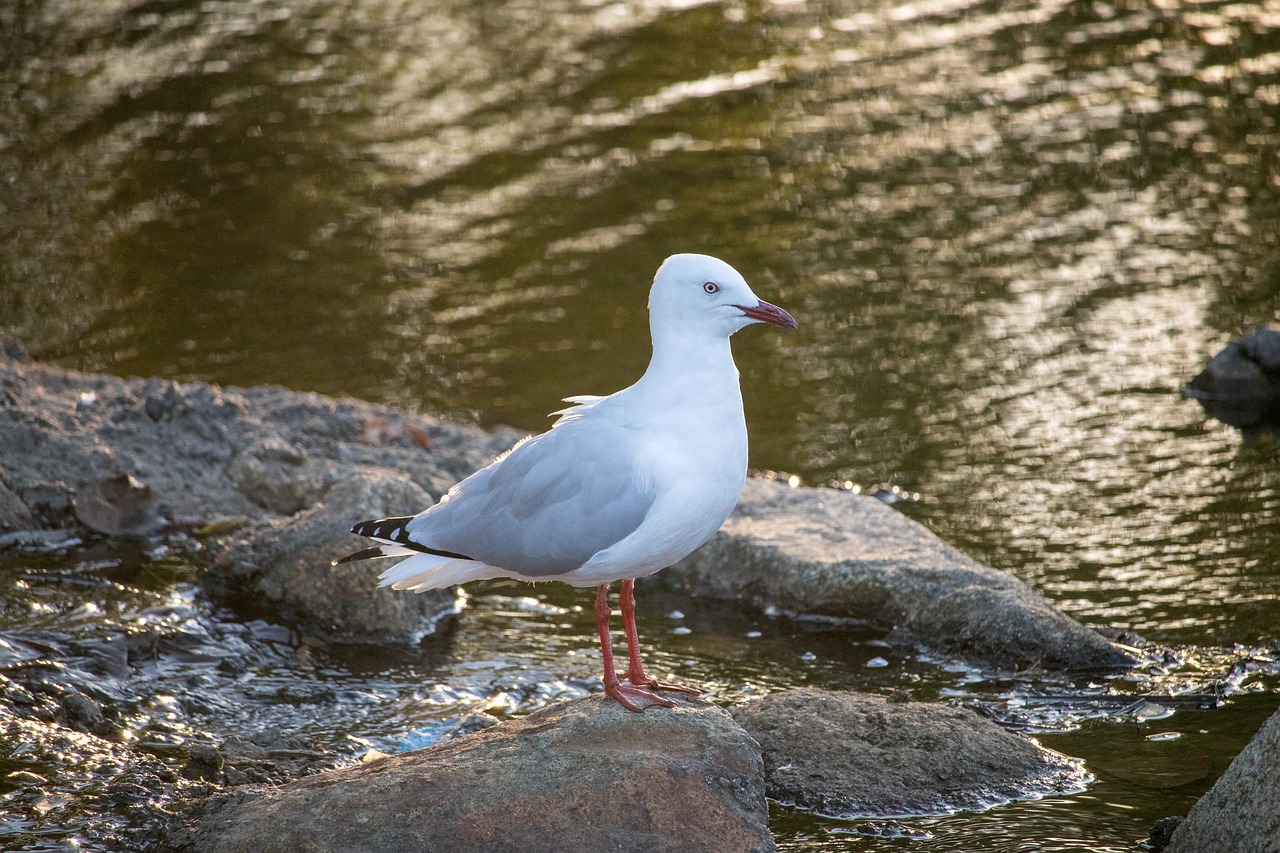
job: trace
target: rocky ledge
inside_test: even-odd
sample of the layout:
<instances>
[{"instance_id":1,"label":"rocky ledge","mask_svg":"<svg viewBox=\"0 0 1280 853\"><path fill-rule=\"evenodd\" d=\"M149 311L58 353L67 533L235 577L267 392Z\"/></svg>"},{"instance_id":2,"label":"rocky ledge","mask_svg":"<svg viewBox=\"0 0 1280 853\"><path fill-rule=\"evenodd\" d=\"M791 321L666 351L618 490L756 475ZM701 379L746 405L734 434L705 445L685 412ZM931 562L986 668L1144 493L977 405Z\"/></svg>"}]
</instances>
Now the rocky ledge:
<instances>
[{"instance_id":1,"label":"rocky ledge","mask_svg":"<svg viewBox=\"0 0 1280 853\"><path fill-rule=\"evenodd\" d=\"M323 640L412 642L458 609L458 598L447 590L416 596L373 589L373 571L363 566L329 566L329 559L362 544L345 530L361 518L417 512L467 474L490 460L520 437L513 429L485 432L362 402L266 387L243 389L85 374L32 363L10 346L0 355L0 531L83 526L108 534L137 535L174 527L205 532L214 556L203 585L214 598L295 626ZM719 534L691 557L657 578L699 595L740 600L802 614L825 614L862 620L890 631L890 638L996 667L1084 668L1125 667L1136 661L1132 652L1069 618L1017 579L965 557L910 519L874 499L825 489L792 488L773 482L749 481L738 508Z\"/></svg>"},{"instance_id":2,"label":"rocky ledge","mask_svg":"<svg viewBox=\"0 0 1280 853\"><path fill-rule=\"evenodd\" d=\"M889 631L889 640L923 646L973 662L1007 668L1096 669L1130 666L1137 662L1134 651L1071 619L1015 577L980 564L943 542L923 527L875 498L828 489L792 488L783 483L749 479L735 512L711 541L681 563L657 575L657 580L701 596L744 601L789 612L855 619Z\"/></svg>"},{"instance_id":3,"label":"rocky ledge","mask_svg":"<svg viewBox=\"0 0 1280 853\"><path fill-rule=\"evenodd\" d=\"M199 531L206 536L215 557L203 583L214 598L295 626L320 639L404 642L421 636L458 609L457 595L447 590L414 596L376 589L368 566L329 566L330 559L365 543L347 532L352 523L367 517L416 512L519 437L514 431L485 432L362 402L267 387L243 389L87 374L32 363L11 345L0 350L0 531L20 539L34 529L83 528L110 535L145 536L169 530Z\"/></svg>"}]
</instances>

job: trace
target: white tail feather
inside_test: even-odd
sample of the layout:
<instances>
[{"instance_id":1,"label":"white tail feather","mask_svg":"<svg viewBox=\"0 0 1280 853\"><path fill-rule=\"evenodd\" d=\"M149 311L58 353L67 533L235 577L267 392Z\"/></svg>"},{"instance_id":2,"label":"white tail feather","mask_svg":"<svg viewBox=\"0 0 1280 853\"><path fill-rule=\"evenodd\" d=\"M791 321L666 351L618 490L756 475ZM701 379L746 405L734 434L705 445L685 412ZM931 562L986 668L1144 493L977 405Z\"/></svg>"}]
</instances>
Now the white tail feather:
<instances>
[{"instance_id":1,"label":"white tail feather","mask_svg":"<svg viewBox=\"0 0 1280 853\"><path fill-rule=\"evenodd\" d=\"M412 549L389 543L378 541L382 552L381 557L371 557L371 559L376 559L388 557L410 556L421 552Z\"/></svg>"},{"instance_id":2,"label":"white tail feather","mask_svg":"<svg viewBox=\"0 0 1280 853\"><path fill-rule=\"evenodd\" d=\"M389 587L393 589L420 592L442 588L478 579L504 576L508 574L482 562L418 553L379 574L379 587Z\"/></svg>"}]
</instances>

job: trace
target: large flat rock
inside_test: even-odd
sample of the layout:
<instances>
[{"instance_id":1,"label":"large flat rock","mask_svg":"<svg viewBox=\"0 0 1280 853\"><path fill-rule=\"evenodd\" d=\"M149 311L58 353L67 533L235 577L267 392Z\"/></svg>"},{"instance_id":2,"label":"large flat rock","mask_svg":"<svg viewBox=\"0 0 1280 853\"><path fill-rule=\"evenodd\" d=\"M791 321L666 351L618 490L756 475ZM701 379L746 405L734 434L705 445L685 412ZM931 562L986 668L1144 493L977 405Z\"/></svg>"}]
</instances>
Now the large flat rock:
<instances>
[{"instance_id":1,"label":"large flat rock","mask_svg":"<svg viewBox=\"0 0 1280 853\"><path fill-rule=\"evenodd\" d=\"M519 720L510 720L451 741L353 768L325 773L276 788L262 787L207 802L186 815L160 848L171 853L322 853L342 851L492 853L615 851L741 853L775 850L768 828L763 771L758 745L723 710L700 700L680 700L680 707L632 714L601 695L555 706Z\"/></svg>"},{"instance_id":2,"label":"large flat rock","mask_svg":"<svg viewBox=\"0 0 1280 853\"><path fill-rule=\"evenodd\" d=\"M356 400L333 398L270 386L243 389L156 379L127 379L62 369L6 356L0 350L0 455L3 459L0 530L34 518L53 524L74 524L71 507L79 491L96 480L126 472L148 485L171 517L207 518L239 514L256 519L289 516L319 502L329 487L361 469L401 473L426 492L436 496L510 446L520 435L510 429L491 433Z\"/></svg>"},{"instance_id":3,"label":"large flat rock","mask_svg":"<svg viewBox=\"0 0 1280 853\"><path fill-rule=\"evenodd\" d=\"M1130 666L1137 661L1132 652L1070 618L1015 577L980 564L951 547L922 526L874 498L828 489L793 488L778 482L749 479L736 510L713 539L681 563L657 576L664 582L701 596L747 602L788 612L852 618L892 631L890 639L919 645L972 661L1015 668L1097 669Z\"/></svg>"}]
</instances>

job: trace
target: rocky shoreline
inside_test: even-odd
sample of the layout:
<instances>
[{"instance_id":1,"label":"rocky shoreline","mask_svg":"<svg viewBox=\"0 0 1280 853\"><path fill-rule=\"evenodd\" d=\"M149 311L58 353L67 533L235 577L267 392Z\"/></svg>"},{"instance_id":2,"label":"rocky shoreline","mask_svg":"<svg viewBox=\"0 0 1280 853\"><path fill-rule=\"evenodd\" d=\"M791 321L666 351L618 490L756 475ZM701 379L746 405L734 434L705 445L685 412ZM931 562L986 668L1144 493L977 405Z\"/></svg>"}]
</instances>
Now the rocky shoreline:
<instances>
[{"instance_id":1,"label":"rocky shoreline","mask_svg":"<svg viewBox=\"0 0 1280 853\"><path fill-rule=\"evenodd\" d=\"M860 815L944 813L962 808L985 808L1010 799L1079 790L1087 779L1078 763L1011 733L967 710L916 703L887 706L879 696L794 689L749 706L732 716L709 702L677 696L678 708L632 715L601 695L569 702L417 751L379 759L355 768L327 772L280 787L254 786L200 802L179 817L160 849L172 853L380 850L390 852L444 849L466 853L517 851L647 850L740 853L774 850L765 796L803 808ZM802 737L777 738L780 731L819 718L827 725ZM964 748L948 758L936 753L962 742ZM860 724L836 734L833 727ZM940 757L948 770L931 766Z\"/></svg>"},{"instance_id":2,"label":"rocky shoreline","mask_svg":"<svg viewBox=\"0 0 1280 853\"><path fill-rule=\"evenodd\" d=\"M0 453L7 462L0 484L0 530L83 525L83 494L124 475L144 486L148 532L170 524L217 531L220 523L235 529L209 537L214 559L202 585L215 600L251 602L320 639L362 642L413 642L458 610L457 596L448 590L413 596L371 589L366 575L328 561L361 545L346 529L360 518L416 512L520 438L512 429L487 432L353 400L339 400L272 387L241 389L83 374L33 363L19 357L0 360ZM757 607L862 620L892 631L891 639L992 666L1007 668L1093 669L1132 666L1138 659L1132 650L1072 620L1011 575L980 565L874 498L827 489L792 488L780 483L750 480L737 509L718 536L688 559L654 578L698 596L743 601Z\"/></svg>"},{"instance_id":3,"label":"rocky shoreline","mask_svg":"<svg viewBox=\"0 0 1280 853\"><path fill-rule=\"evenodd\" d=\"M149 842L184 851L256 849L270 836L284 849L345 849L351 832L385 850L433 848L428 831L446 832L457 850L496 850L516 838L514 849L602 849L639 838L648 849L770 850L765 798L835 815L931 814L1080 789L1089 779L1081 765L960 707L829 691L789 690L727 713L704 701L682 701L678 710L631 715L597 696L565 703L418 751L336 770L332 758L280 733L184 748L178 767L145 759L104 793L104 807L136 811L163 787L170 804L193 803L173 819L159 807L143 817ZM374 590L367 574L328 563L360 542L344 531L358 518L417 511L520 437L512 430L481 431L362 402L267 387L244 389L85 374L33 363L12 345L0 359L0 540L9 545L89 531L123 537L179 532L200 538L211 557L200 581L204 593L248 620L264 617L321 643L411 644L467 613L454 591L415 596ZM971 560L875 498L752 479L725 528L690 558L645 582L760 609L850 620L880 629L895 644L998 670L1118 671L1139 662L1138 638L1106 636L1074 621L1014 577ZM0 703L20 720L61 726L113 742L123 723L112 697L37 674L0 677ZM133 651L126 647L94 651L95 662L128 677ZM247 641L238 632L200 639L212 655ZM656 816L681 814L680 834ZM1210 849L1174 836L1177 850ZM411 802L434 803L428 820Z\"/></svg>"}]
</instances>

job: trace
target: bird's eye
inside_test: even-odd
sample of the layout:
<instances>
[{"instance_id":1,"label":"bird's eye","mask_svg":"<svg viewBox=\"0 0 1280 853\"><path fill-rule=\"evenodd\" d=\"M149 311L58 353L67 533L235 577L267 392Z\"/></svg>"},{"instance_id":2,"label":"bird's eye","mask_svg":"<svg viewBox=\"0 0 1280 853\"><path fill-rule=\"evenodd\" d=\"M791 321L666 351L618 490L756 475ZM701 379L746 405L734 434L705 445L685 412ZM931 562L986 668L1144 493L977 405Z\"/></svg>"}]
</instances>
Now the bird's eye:
<instances>
[{"instance_id":1,"label":"bird's eye","mask_svg":"<svg viewBox=\"0 0 1280 853\"><path fill-rule=\"evenodd\" d=\"M720 288L715 282L707 281L702 286L704 291L709 294L714 294L718 292Z\"/></svg>"}]
</instances>

